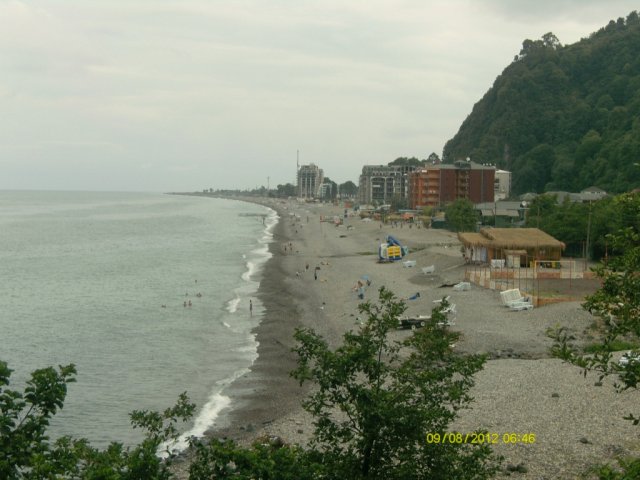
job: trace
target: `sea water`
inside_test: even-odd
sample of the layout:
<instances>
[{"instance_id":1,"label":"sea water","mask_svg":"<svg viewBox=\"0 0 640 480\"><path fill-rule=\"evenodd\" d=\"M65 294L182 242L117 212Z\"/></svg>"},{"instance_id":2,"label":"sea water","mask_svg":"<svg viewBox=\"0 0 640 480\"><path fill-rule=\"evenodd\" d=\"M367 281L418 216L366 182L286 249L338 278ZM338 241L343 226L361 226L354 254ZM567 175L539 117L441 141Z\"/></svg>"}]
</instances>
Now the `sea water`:
<instances>
[{"instance_id":1,"label":"sea water","mask_svg":"<svg viewBox=\"0 0 640 480\"><path fill-rule=\"evenodd\" d=\"M259 322L260 304L255 295L259 285L261 268L270 256L268 246L277 217L274 211L262 206L238 201L192 196L134 193L0 191L0 356L14 371L10 388L22 387L33 369L75 363L78 382L70 384L63 410L56 415L51 428L52 436L70 435L89 439L94 446L103 447L115 440L131 446L142 438L140 432L130 427L129 412L137 409L162 410L173 405L184 390L198 406L193 420L182 429L189 435L199 436L216 422L233 401L225 395L225 387L249 369L257 354L257 343L251 331ZM253 316L249 310L249 299L253 304Z\"/></svg>"}]
</instances>

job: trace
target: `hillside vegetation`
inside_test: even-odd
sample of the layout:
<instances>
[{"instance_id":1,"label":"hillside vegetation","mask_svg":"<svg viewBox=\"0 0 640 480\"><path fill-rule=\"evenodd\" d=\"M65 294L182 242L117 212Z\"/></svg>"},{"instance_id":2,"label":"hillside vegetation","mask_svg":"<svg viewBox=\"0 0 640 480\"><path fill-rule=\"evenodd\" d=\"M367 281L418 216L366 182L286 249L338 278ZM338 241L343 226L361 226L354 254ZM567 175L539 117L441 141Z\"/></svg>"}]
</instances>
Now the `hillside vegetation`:
<instances>
[{"instance_id":1,"label":"hillside vegetation","mask_svg":"<svg viewBox=\"0 0 640 480\"><path fill-rule=\"evenodd\" d=\"M620 18L575 44L563 46L552 33L547 33L539 41L525 40L521 51L501 74L463 123L458 132L444 147L443 157L447 163L469 156L478 163L491 163L513 172L513 193L540 192L555 190L578 191L594 185L613 193L623 192L637 187L640 181L640 37L640 18L635 10L626 19Z\"/></svg>"}]
</instances>

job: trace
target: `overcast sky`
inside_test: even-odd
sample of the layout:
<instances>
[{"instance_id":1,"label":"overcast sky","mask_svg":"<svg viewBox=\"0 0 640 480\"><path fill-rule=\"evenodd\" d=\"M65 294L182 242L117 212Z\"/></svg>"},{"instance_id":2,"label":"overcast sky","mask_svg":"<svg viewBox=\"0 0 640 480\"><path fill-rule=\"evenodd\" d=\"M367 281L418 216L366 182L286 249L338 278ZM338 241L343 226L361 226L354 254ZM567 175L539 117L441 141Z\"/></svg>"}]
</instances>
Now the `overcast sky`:
<instances>
[{"instance_id":1,"label":"overcast sky","mask_svg":"<svg viewBox=\"0 0 640 480\"><path fill-rule=\"evenodd\" d=\"M640 6L636 0L423 0L389 1L373 0L201 0L29 0L0 0L0 189L148 191L190 191L205 188L250 188L295 182L297 149L301 164L317 163L334 182L356 181L363 165L387 163L402 155L426 158L432 151L441 154L446 141L453 137L466 116L520 49L523 39L537 39L551 30L563 44L571 44Z\"/></svg>"}]
</instances>

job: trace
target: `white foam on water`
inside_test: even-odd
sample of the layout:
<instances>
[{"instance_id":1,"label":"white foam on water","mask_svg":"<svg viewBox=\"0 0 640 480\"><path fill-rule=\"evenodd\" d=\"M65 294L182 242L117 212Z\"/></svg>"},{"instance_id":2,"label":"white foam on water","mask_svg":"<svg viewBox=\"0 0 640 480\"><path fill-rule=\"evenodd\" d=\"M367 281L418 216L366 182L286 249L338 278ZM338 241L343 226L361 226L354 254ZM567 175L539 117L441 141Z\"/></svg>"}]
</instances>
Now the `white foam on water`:
<instances>
[{"instance_id":1,"label":"white foam on water","mask_svg":"<svg viewBox=\"0 0 640 480\"><path fill-rule=\"evenodd\" d=\"M189 445L190 438L200 438L204 436L205 432L215 425L216 420L222 411L228 408L231 404L231 398L222 394L224 388L240 377L250 372L250 368L246 368L238 371L228 378L216 382L216 388L196 417L192 428L184 433L176 440L172 442L165 442L159 447L158 454L161 458L166 458L169 453L176 454L185 450ZM252 335L256 344L246 351L252 350L256 352L251 362L252 365L257 357L257 347L258 343Z\"/></svg>"},{"instance_id":2,"label":"white foam on water","mask_svg":"<svg viewBox=\"0 0 640 480\"><path fill-rule=\"evenodd\" d=\"M229 313L235 313L241 300L240 295L239 297L236 293L236 297L232 299L227 302L227 308L226 308Z\"/></svg>"},{"instance_id":3,"label":"white foam on water","mask_svg":"<svg viewBox=\"0 0 640 480\"><path fill-rule=\"evenodd\" d=\"M244 353L247 352L253 352L256 350L256 346L254 345L247 345L249 346L244 346L236 348L235 351Z\"/></svg>"},{"instance_id":4,"label":"white foam on water","mask_svg":"<svg viewBox=\"0 0 640 480\"><path fill-rule=\"evenodd\" d=\"M216 419L222 410L228 407L231 403L231 398L218 392L213 394L201 410L194 422L194 426L189 430L183 434L175 441L162 444L159 450L159 455L164 459L167 455L167 451L174 454L181 452L187 448L191 437L201 438L207 429L214 424Z\"/></svg>"},{"instance_id":5,"label":"white foam on water","mask_svg":"<svg viewBox=\"0 0 640 480\"><path fill-rule=\"evenodd\" d=\"M256 264L250 261L249 260L246 264L246 266L247 270L243 273L241 277L243 280L248 282L251 281L251 277L256 273L258 269Z\"/></svg>"},{"instance_id":6,"label":"white foam on water","mask_svg":"<svg viewBox=\"0 0 640 480\"><path fill-rule=\"evenodd\" d=\"M195 419L193 427L182 435L179 439L171 444L163 444L159 450L159 456L166 456L166 452L177 453L187 449L190 437L202 437L206 431L213 427L221 412L231 406L232 402L231 398L223 394L225 388L238 378L249 372L258 355L257 351L259 344L254 334L250 334L251 344L236 348L236 351L243 353L251 353L251 357L249 367L237 371L228 378L218 381L206 404L202 408ZM236 314L243 298L254 295L259 286L259 282L252 280L253 276L260 272L268 260L272 256L267 245L273 241L273 230L279 219L277 213L269 208L269 213L265 219L265 227L264 234L258 241L260 246L242 257L246 262L246 270L241 276L242 280L247 283L243 286L234 290L234 297L227 302L226 310L231 314ZM257 298L253 300L254 315L260 311L261 303ZM232 329L231 325L223 320L223 326Z\"/></svg>"}]
</instances>

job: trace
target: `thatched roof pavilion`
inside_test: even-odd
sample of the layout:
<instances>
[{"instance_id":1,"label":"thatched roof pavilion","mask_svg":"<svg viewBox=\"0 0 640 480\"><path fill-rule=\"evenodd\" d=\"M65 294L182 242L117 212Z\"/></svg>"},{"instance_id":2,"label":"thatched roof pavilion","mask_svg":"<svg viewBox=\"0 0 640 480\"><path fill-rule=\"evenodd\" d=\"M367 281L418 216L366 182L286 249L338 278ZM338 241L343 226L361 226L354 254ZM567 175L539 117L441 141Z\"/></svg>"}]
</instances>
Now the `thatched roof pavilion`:
<instances>
[{"instance_id":1,"label":"thatched roof pavilion","mask_svg":"<svg viewBox=\"0 0 640 480\"><path fill-rule=\"evenodd\" d=\"M457 235L464 246L466 261L489 262L493 259L506 259L509 254L513 255L513 251L520 251L521 262L527 264L529 260L560 260L565 244L537 228L482 228L479 233L471 232L462 232Z\"/></svg>"}]
</instances>

